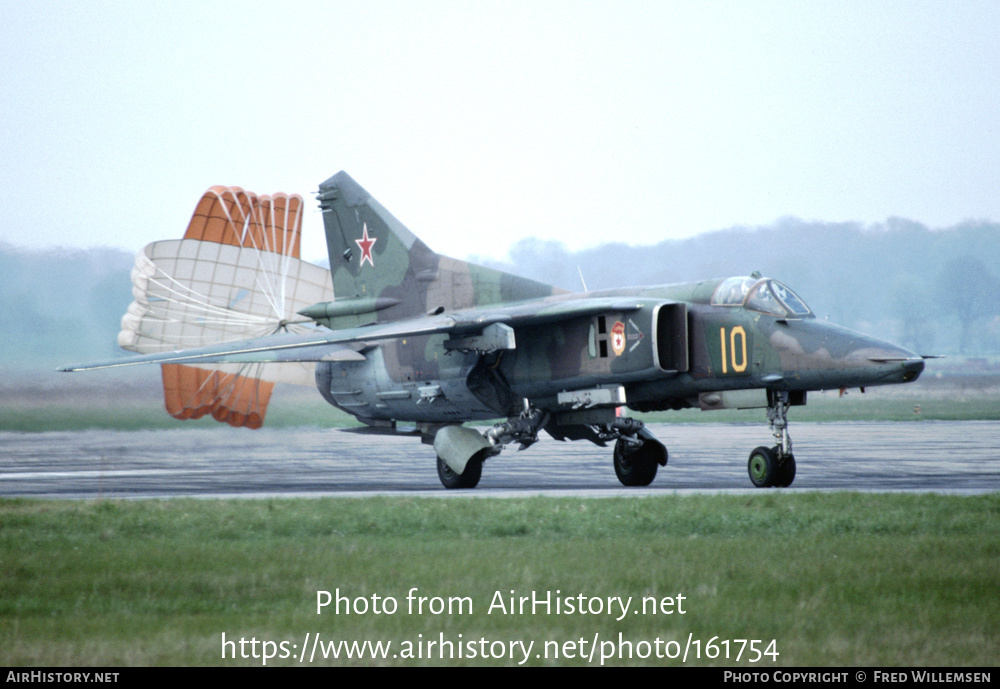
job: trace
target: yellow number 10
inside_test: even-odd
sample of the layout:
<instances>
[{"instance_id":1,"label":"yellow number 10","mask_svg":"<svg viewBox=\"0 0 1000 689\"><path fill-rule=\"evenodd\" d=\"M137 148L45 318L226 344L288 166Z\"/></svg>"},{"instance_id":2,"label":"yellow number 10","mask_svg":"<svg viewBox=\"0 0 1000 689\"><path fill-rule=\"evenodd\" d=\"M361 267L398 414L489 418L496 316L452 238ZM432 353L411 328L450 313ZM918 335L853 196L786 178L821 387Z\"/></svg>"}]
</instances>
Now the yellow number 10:
<instances>
[{"instance_id":1,"label":"yellow number 10","mask_svg":"<svg viewBox=\"0 0 1000 689\"><path fill-rule=\"evenodd\" d=\"M728 349L727 348L726 328L720 328L722 374L728 374L730 365L734 373L740 373L745 371L747 367L747 351L746 334L743 326L736 326L731 329L729 336ZM737 335L739 339L739 347L737 347ZM737 351L739 351L739 361L737 361Z\"/></svg>"}]
</instances>

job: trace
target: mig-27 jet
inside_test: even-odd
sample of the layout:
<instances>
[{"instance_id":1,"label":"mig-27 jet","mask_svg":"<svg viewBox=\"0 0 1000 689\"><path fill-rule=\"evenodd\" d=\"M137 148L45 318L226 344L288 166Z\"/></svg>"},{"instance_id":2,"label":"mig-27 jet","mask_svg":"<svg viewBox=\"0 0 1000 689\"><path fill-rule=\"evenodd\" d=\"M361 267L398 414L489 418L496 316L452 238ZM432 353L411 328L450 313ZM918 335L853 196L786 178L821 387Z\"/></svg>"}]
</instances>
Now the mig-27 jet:
<instances>
[{"instance_id":1,"label":"mig-27 jet","mask_svg":"<svg viewBox=\"0 0 1000 689\"><path fill-rule=\"evenodd\" d=\"M924 358L897 346L820 320L788 286L758 273L679 284L575 293L435 253L343 171L320 184L317 198L325 225L330 271L298 258L304 202L299 195L257 195L236 187L212 187L200 200L183 239L151 243L138 256L132 274L134 301L123 318L119 344L141 355L61 369L68 371L145 363L161 364L167 411L179 419L207 415L235 426L260 427L275 381L314 383L325 400L360 420L371 432L415 432L436 451L439 478L446 488L473 488L479 482L484 463L512 442L528 448L542 430L558 440L612 444L613 467L624 486L648 486L669 457L666 447L641 422L622 413L680 409L764 408L775 440L750 452L747 471L754 486L789 486L796 472L788 426L789 408L806 403L808 392L910 382L923 372ZM462 424L494 420L484 428Z\"/></svg>"}]
</instances>

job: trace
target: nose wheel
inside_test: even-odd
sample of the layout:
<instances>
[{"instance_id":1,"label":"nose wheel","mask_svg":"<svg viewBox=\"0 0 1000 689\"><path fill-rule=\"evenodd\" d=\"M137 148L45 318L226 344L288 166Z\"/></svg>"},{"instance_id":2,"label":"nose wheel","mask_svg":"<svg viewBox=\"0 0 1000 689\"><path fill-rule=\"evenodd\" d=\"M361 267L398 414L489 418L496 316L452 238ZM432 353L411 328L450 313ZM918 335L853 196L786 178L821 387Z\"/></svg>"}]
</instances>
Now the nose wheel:
<instances>
[{"instance_id":1,"label":"nose wheel","mask_svg":"<svg viewBox=\"0 0 1000 689\"><path fill-rule=\"evenodd\" d=\"M761 446L755 449L750 455L748 462L748 474L753 485L757 487L788 487L793 482L796 471L796 466L794 456L790 454L779 460L779 450L777 446L770 448Z\"/></svg>"}]
</instances>

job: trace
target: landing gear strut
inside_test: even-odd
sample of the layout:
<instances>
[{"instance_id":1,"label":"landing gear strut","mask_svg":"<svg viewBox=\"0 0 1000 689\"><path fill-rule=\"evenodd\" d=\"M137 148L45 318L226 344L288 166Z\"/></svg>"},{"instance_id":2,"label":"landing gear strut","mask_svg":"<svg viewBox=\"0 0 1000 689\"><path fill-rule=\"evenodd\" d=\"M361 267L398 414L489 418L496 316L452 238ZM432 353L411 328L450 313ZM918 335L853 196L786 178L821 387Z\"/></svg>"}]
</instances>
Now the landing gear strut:
<instances>
[{"instance_id":1,"label":"landing gear strut","mask_svg":"<svg viewBox=\"0 0 1000 689\"><path fill-rule=\"evenodd\" d=\"M439 428L435 434L433 443L437 456L437 471L442 484L449 489L467 489L476 487L481 478L483 462L490 457L500 453L504 445L514 441L521 442L521 450L537 441L537 432L546 422L549 415L536 408L526 406L525 411L519 416L498 424L482 434L474 428L452 425Z\"/></svg>"},{"instance_id":2,"label":"landing gear strut","mask_svg":"<svg viewBox=\"0 0 1000 689\"><path fill-rule=\"evenodd\" d=\"M548 419L548 414L537 408L528 406L526 401L526 409L516 418L511 418L506 422L497 424L484 433L486 440L499 451L499 448L513 442L520 442L519 450L523 450L538 441L537 433L544 426Z\"/></svg>"},{"instance_id":3,"label":"landing gear strut","mask_svg":"<svg viewBox=\"0 0 1000 689\"><path fill-rule=\"evenodd\" d=\"M788 391L769 391L769 404L767 411L770 428L778 444L771 448L759 447L751 452L748 462L748 472L751 482L757 487L787 487L793 482L796 471L795 459L792 453L792 443L788 432L787 413L790 405Z\"/></svg>"}]
</instances>

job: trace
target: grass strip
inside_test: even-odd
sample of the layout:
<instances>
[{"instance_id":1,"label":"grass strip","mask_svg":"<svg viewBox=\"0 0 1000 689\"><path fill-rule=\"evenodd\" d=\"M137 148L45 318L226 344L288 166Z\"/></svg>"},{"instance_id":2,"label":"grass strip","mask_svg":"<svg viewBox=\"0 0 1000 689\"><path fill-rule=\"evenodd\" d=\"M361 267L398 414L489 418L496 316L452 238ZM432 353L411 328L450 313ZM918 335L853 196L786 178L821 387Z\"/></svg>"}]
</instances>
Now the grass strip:
<instances>
[{"instance_id":1,"label":"grass strip","mask_svg":"<svg viewBox=\"0 0 1000 689\"><path fill-rule=\"evenodd\" d=\"M806 665L993 666L1000 643L1000 495L762 493L750 495L664 496L635 499L530 498L505 500L420 498L110 501L0 500L0 665L262 665L250 645L223 659L222 637L301 646L306 631L328 640L391 641L397 654L404 644L437 640L520 640L536 644L527 664L588 665L579 655L593 639L632 642L630 658L621 646L607 664L678 665L681 659L657 658L651 644L685 644L689 637L701 642L699 659L689 655L687 665L741 665L751 668ZM517 615L490 605L513 596L632 597L634 601L684 597L685 614L657 612L548 614L543 608ZM338 591L352 601L393 598L399 606L394 614L316 612L317 591ZM313 664L514 665L517 659L442 658L431 650L421 658L330 658ZM752 663L721 652L720 642L739 639L773 640L778 655ZM407 611L407 594L427 597L422 615ZM466 609L432 611L434 601L469 601ZM547 642L560 657L535 657ZM268 665L297 664L293 658L271 658ZM714 637L716 657L706 657Z\"/></svg>"}]
</instances>

